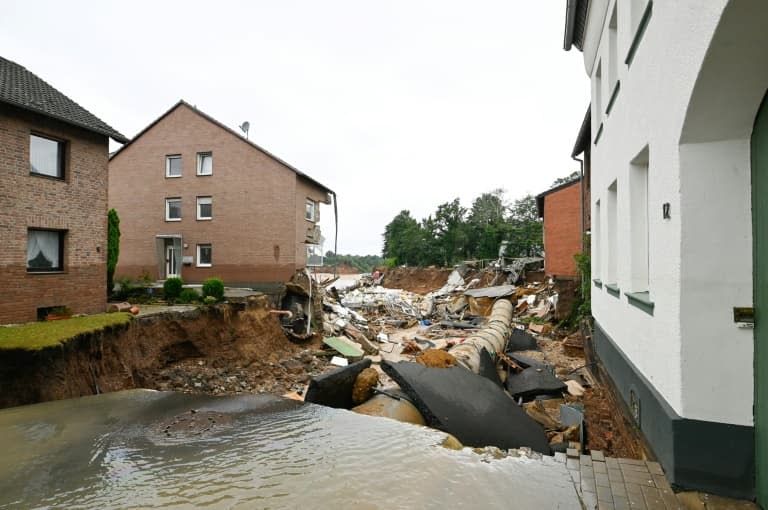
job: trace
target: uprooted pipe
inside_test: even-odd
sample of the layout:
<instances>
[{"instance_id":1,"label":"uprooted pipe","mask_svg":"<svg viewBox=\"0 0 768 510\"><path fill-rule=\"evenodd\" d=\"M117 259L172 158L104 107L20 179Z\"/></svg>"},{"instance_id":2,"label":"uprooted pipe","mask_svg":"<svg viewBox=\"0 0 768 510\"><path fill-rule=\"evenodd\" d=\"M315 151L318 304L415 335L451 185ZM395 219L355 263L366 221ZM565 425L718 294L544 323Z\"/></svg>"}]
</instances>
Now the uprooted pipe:
<instances>
[{"instance_id":1,"label":"uprooted pipe","mask_svg":"<svg viewBox=\"0 0 768 510\"><path fill-rule=\"evenodd\" d=\"M470 336L462 343L451 348L448 352L456 358L459 364L475 373L479 373L480 361L480 354L483 347L493 356L497 352L503 352L511 330L511 322L514 308L511 302L505 299L500 299L494 303L485 328Z\"/></svg>"},{"instance_id":2,"label":"uprooted pipe","mask_svg":"<svg viewBox=\"0 0 768 510\"><path fill-rule=\"evenodd\" d=\"M292 312L288 310L271 310L270 309L269 314L274 315L281 315L286 317L290 320L293 316Z\"/></svg>"}]
</instances>

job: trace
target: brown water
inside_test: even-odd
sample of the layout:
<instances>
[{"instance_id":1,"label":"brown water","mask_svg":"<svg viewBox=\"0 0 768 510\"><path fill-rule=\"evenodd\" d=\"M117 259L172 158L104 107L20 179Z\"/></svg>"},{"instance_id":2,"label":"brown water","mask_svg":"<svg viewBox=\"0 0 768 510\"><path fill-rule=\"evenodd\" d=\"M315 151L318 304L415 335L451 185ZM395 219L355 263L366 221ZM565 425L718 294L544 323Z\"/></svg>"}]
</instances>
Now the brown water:
<instances>
[{"instance_id":1,"label":"brown water","mask_svg":"<svg viewBox=\"0 0 768 510\"><path fill-rule=\"evenodd\" d=\"M244 508L331 508L335 509L412 508L581 508L564 466L549 458L538 460L519 458L496 459L467 450L455 451L438 446L446 435L428 428L265 396L214 397L136 390L0 410L0 508Z\"/></svg>"}]
</instances>

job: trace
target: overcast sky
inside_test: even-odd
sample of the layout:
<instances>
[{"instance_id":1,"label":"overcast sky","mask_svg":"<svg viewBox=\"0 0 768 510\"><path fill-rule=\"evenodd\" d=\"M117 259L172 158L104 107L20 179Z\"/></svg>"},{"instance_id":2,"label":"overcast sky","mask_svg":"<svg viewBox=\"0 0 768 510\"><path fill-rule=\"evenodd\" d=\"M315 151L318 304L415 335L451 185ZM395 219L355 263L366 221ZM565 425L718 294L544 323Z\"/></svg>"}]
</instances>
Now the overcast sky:
<instances>
[{"instance_id":1,"label":"overcast sky","mask_svg":"<svg viewBox=\"0 0 768 510\"><path fill-rule=\"evenodd\" d=\"M182 98L232 128L250 120L250 139L336 191L339 200L339 253L380 254L384 227L403 208L419 220L433 212L438 205L458 197L467 208L480 193L503 187L511 200L546 190L553 180L579 169L569 157L589 100L589 85L579 51L562 51L565 0L429 1L306 0L173 2L167 1L4 1L0 22L0 55L26 67L130 138ZM325 250L333 248L333 209L322 208Z\"/></svg>"}]
</instances>

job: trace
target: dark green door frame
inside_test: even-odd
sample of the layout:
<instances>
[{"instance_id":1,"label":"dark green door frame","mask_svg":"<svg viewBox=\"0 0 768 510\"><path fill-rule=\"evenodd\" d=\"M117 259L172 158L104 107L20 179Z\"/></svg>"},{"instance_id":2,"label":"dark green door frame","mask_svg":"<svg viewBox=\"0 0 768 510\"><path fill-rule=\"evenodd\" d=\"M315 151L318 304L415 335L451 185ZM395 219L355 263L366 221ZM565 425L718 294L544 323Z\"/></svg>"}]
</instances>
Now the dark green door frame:
<instances>
[{"instance_id":1,"label":"dark green door frame","mask_svg":"<svg viewBox=\"0 0 768 510\"><path fill-rule=\"evenodd\" d=\"M753 290L755 314L754 345L754 408L755 430L756 491L758 503L764 508L768 508L768 102L765 96L756 117L751 142L753 234L754 286Z\"/></svg>"}]
</instances>

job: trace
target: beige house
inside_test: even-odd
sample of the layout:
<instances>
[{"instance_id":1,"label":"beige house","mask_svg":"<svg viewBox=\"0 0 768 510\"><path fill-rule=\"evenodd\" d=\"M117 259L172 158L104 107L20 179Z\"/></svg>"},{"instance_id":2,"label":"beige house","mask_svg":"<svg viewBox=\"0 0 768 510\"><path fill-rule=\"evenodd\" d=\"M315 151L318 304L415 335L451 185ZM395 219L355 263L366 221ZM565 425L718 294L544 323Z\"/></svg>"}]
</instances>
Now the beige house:
<instances>
[{"instance_id":1,"label":"beige house","mask_svg":"<svg viewBox=\"0 0 768 510\"><path fill-rule=\"evenodd\" d=\"M252 285L261 282L279 282L287 280L297 270L306 266L308 255L318 252L320 239L319 220L319 204L331 202L331 190L186 102L180 101L111 156L109 164L109 207L116 209L120 218L121 240L120 254L116 275L134 278L146 273L156 280L178 275L190 283L200 282L209 277L220 277L229 285Z\"/></svg>"}]
</instances>

